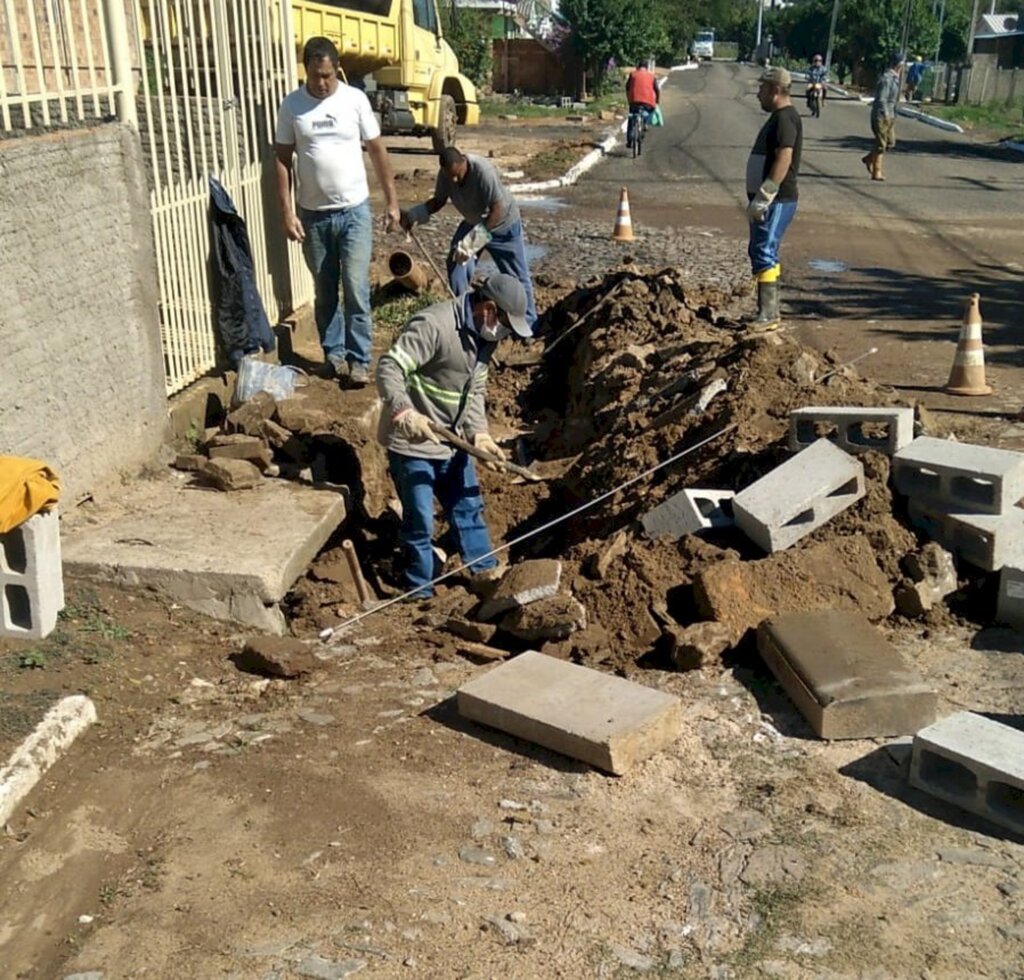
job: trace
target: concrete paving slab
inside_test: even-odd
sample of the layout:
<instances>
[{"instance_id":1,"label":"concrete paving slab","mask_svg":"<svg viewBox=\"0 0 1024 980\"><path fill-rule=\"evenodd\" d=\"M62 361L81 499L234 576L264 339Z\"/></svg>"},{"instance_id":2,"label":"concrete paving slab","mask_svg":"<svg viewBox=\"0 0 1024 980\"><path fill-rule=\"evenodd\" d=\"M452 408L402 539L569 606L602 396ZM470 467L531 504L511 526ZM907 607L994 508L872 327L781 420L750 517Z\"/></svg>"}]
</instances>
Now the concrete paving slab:
<instances>
[{"instance_id":1,"label":"concrete paving slab","mask_svg":"<svg viewBox=\"0 0 1024 980\"><path fill-rule=\"evenodd\" d=\"M93 579L153 589L208 616L237 621L273 634L283 632L284 620L278 604L346 515L346 498L334 490L320 490L280 480L267 480L255 489L230 494L191 486L185 474L171 473L167 477L131 484L119 500L96 509L94 523L75 522L63 535L65 573Z\"/></svg>"},{"instance_id":2,"label":"concrete paving slab","mask_svg":"<svg viewBox=\"0 0 1024 980\"><path fill-rule=\"evenodd\" d=\"M462 716L619 775L673 742L679 735L683 707L677 697L607 674L529 651L466 683L457 693L458 710Z\"/></svg>"},{"instance_id":3,"label":"concrete paving slab","mask_svg":"<svg viewBox=\"0 0 1024 980\"><path fill-rule=\"evenodd\" d=\"M762 623L758 631L758 648L769 667L816 733L824 739L863 738L913 734L936 719L938 698L908 662L860 614L836 610L819 610L778 615Z\"/></svg>"}]
</instances>

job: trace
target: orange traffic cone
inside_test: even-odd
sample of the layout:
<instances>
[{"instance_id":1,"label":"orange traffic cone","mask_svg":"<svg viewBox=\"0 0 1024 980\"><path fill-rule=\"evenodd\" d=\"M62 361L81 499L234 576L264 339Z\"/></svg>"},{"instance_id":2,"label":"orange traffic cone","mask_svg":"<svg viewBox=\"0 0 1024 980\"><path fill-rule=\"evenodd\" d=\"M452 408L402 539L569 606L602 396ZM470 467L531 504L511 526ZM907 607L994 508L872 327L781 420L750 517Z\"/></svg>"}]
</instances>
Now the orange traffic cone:
<instances>
[{"instance_id":1,"label":"orange traffic cone","mask_svg":"<svg viewBox=\"0 0 1024 980\"><path fill-rule=\"evenodd\" d=\"M627 188L622 186L621 190L619 206L612 238L619 241L630 241L634 239L631 220Z\"/></svg>"},{"instance_id":2,"label":"orange traffic cone","mask_svg":"<svg viewBox=\"0 0 1024 980\"><path fill-rule=\"evenodd\" d=\"M979 308L979 293L972 293L967 302L954 360L950 376L944 390L954 395L977 396L991 394L992 388L986 384L982 335L982 321Z\"/></svg>"}]
</instances>

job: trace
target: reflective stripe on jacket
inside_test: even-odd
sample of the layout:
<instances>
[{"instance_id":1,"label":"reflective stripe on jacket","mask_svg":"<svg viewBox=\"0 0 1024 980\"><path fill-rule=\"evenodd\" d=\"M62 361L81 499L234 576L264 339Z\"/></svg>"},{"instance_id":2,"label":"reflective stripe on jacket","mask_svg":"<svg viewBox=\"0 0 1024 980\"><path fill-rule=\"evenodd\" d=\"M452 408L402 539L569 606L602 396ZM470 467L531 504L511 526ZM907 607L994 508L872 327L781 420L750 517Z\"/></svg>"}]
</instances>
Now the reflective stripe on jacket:
<instances>
[{"instance_id":1,"label":"reflective stripe on jacket","mask_svg":"<svg viewBox=\"0 0 1024 980\"><path fill-rule=\"evenodd\" d=\"M400 411L411 408L449 429L456 430L470 441L478 433L487 431L484 398L490 358L495 345L481 341L471 325L469 296L457 301L447 301L430 306L411 317L387 353L381 357L377 370L378 391L384 401L380 440L391 450L402 455L426 458L449 458L452 454L451 447L427 442L411 443L391 427L390 420Z\"/></svg>"}]
</instances>

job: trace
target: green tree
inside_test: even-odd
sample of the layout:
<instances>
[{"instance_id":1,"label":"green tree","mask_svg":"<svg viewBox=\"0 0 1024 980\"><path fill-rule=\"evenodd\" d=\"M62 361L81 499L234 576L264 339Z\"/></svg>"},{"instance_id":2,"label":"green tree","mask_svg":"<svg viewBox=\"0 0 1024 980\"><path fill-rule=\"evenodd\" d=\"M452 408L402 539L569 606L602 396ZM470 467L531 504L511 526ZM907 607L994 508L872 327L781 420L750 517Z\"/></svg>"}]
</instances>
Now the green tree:
<instances>
[{"instance_id":1,"label":"green tree","mask_svg":"<svg viewBox=\"0 0 1024 980\"><path fill-rule=\"evenodd\" d=\"M493 66L493 54L491 34L491 16L483 11L457 8L453 0L447 0L439 5L439 10L444 38L452 48L459 62L460 71L479 87L485 87L490 83Z\"/></svg>"},{"instance_id":2,"label":"green tree","mask_svg":"<svg viewBox=\"0 0 1024 980\"><path fill-rule=\"evenodd\" d=\"M591 87L598 90L603 84L610 60L620 67L627 66L658 52L663 52L670 46L657 0L634 0L628 3L621 0L563 0L559 10L572 26L570 42L578 54L591 80Z\"/></svg>"}]
</instances>

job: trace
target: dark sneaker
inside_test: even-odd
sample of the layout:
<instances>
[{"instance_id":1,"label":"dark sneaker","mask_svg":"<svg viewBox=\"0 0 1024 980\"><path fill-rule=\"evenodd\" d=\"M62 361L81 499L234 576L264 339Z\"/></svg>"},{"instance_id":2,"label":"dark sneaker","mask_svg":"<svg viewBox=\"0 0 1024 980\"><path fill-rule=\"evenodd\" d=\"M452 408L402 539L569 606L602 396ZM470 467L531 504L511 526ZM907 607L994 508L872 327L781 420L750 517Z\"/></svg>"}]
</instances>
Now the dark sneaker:
<instances>
[{"instance_id":1,"label":"dark sneaker","mask_svg":"<svg viewBox=\"0 0 1024 980\"><path fill-rule=\"evenodd\" d=\"M350 367L348 374L349 383L351 387L360 388L366 387L370 381L369 367L354 362Z\"/></svg>"}]
</instances>

